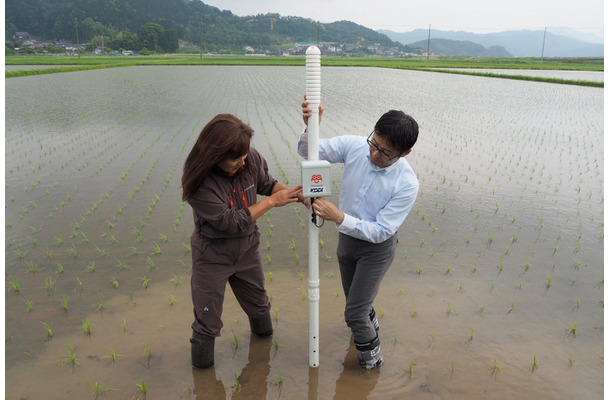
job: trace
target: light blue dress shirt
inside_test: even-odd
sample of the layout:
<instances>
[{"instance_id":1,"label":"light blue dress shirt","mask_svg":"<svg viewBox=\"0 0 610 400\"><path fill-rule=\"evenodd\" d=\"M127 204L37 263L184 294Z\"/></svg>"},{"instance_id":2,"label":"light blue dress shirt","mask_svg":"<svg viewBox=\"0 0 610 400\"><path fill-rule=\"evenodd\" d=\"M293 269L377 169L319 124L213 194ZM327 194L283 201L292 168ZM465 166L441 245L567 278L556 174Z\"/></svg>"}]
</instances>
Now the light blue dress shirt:
<instances>
[{"instance_id":1,"label":"light blue dress shirt","mask_svg":"<svg viewBox=\"0 0 610 400\"><path fill-rule=\"evenodd\" d=\"M416 174L403 156L389 167L379 168L370 161L369 147L365 137L347 135L326 139L319 139L319 159L334 163L345 163L339 203L339 209L345 214L344 221L336 228L341 232L355 238L375 243L381 243L393 235L405 220L415 201L419 188L419 184ZM298 153L306 159L308 155L308 134L302 131L297 146Z\"/></svg>"}]
</instances>

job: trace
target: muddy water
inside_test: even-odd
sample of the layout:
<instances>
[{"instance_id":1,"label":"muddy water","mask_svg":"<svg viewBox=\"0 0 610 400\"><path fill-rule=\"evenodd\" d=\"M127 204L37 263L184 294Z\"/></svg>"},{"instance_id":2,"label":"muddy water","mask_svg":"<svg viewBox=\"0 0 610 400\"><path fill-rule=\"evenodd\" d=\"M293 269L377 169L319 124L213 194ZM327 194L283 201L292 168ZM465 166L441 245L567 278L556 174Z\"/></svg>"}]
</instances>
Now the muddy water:
<instances>
[{"instance_id":1,"label":"muddy water","mask_svg":"<svg viewBox=\"0 0 610 400\"><path fill-rule=\"evenodd\" d=\"M250 337L246 316L227 289L222 336L216 342L216 367L202 372L190 368L190 325L191 321L189 237L192 227L190 207L181 205L179 189L182 163L203 124L219 111L235 113L255 127L254 145L267 159L273 176L290 184L298 184L300 172L294 145L302 125L297 107L305 84L302 68L216 67L135 67L10 79L6 83L5 174L6 398L91 398L96 387L108 398L139 398L138 384L145 382L148 398L424 399L437 398L602 398L603 388L603 93L601 89L402 71L338 68L323 68L323 100L326 110L320 136L369 133L379 115L390 108L404 109L420 122L421 136L409 160L419 175L421 188L416 205L399 232L399 248L376 301L385 365L369 374L357 367L350 332L343 321L344 302L335 255L337 230L328 222L321 229L320 367L308 368L307 231L308 212L300 206L275 209L259 220L263 264L272 305L275 335L268 341ZM333 166L337 194L341 185L341 166ZM79 363L68 362L67 348L71 346ZM91 335L84 333L83 322L90 321ZM45 331L42 322L52 326L52 338Z\"/></svg>"}]
</instances>

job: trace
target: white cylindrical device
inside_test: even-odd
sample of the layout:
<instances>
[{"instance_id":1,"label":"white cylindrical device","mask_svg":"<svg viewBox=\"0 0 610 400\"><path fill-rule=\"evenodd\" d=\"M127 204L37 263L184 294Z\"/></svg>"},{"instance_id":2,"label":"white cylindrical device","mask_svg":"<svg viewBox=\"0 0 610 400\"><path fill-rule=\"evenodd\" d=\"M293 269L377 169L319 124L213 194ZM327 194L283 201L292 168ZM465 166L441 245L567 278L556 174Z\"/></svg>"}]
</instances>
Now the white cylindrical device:
<instances>
[{"instance_id":1,"label":"white cylindrical device","mask_svg":"<svg viewBox=\"0 0 610 400\"><path fill-rule=\"evenodd\" d=\"M319 234L318 229L311 220L309 223L309 258L308 281L309 287L308 291L309 307L309 367L318 367L319 363L319 300L320 296L319 287ZM308 105L312 110L312 115L308 121L308 161L315 161L319 160L319 150L318 146L319 128L319 108L321 96L321 75L320 50L315 46L310 46L306 52L306 93Z\"/></svg>"}]
</instances>

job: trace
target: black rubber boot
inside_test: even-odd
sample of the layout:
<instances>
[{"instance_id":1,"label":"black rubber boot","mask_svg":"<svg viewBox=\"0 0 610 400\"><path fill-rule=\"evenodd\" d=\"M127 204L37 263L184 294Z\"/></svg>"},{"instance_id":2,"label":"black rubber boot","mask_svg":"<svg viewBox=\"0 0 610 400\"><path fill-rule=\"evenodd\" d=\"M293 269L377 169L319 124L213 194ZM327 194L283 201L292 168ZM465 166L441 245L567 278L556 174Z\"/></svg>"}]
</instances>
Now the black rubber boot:
<instances>
[{"instance_id":1,"label":"black rubber boot","mask_svg":"<svg viewBox=\"0 0 610 400\"><path fill-rule=\"evenodd\" d=\"M367 343L359 343L355 342L355 346L357 351L357 359L359 364L367 369L372 369L381 366L384 362L381 350L380 343L378 336L372 341Z\"/></svg>"},{"instance_id":2,"label":"black rubber boot","mask_svg":"<svg viewBox=\"0 0 610 400\"><path fill-rule=\"evenodd\" d=\"M251 330L252 333L258 336L265 337L273 335L273 330L271 318L269 312L268 312L261 317L257 318L249 318Z\"/></svg>"},{"instance_id":3,"label":"black rubber boot","mask_svg":"<svg viewBox=\"0 0 610 400\"><path fill-rule=\"evenodd\" d=\"M211 367L214 363L214 348L215 338L213 337L206 336L193 332L193 336L190 340L191 344L191 354L193 367L203 369Z\"/></svg>"}]
</instances>

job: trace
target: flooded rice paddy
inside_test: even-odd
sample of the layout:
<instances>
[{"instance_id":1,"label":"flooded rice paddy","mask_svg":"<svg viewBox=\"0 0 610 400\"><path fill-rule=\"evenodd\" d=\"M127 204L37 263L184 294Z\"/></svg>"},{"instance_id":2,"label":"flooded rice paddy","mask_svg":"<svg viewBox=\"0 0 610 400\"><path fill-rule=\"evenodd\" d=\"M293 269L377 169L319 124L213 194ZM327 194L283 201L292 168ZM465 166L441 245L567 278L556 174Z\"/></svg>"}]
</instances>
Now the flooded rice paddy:
<instances>
[{"instance_id":1,"label":"flooded rice paddy","mask_svg":"<svg viewBox=\"0 0 610 400\"><path fill-rule=\"evenodd\" d=\"M81 399L90 398L209 399L239 398L258 399L515 399L597 399L603 396L604 275L603 266L603 89L422 72L363 68L323 68L324 120L320 128L321 138L344 134L368 135L381 114L394 107L413 115L420 125L420 139L408 158L422 184L416 204L399 232L399 248L376 301L385 365L368 373L357 366L350 332L343 320L344 301L335 252L338 232L327 222L320 231L320 367L308 367L307 232L308 211L300 205L274 209L259 220L263 265L272 302L273 339L251 338L247 319L228 287L225 304L223 333L216 341L216 366L201 372L190 367L190 236L193 225L190 207L181 202L180 179L183 162L203 125L218 112L235 113L255 129L253 144L268 160L272 175L291 186L300 182L300 160L295 149L302 122L299 105L305 88L304 67L158 67L119 68L7 79L5 83L5 354L6 399ZM335 165L336 190L331 200L338 202L342 168Z\"/></svg>"}]
</instances>

